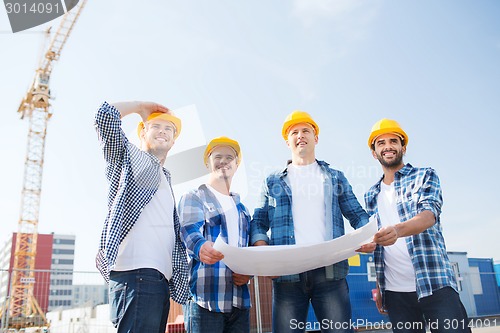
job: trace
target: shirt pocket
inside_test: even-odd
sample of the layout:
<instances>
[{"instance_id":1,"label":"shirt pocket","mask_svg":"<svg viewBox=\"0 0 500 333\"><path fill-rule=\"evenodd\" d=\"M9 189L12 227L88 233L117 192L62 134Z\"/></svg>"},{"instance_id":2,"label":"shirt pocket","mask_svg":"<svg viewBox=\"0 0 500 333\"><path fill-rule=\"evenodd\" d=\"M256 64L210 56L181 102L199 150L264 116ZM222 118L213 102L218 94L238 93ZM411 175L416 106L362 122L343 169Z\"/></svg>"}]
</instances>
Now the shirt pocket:
<instances>
[{"instance_id":1,"label":"shirt pocket","mask_svg":"<svg viewBox=\"0 0 500 333\"><path fill-rule=\"evenodd\" d=\"M400 197L402 197L402 201L401 203L405 206L405 210L408 211L413 211L416 209L418 202L419 197L418 193L417 193L413 191L407 191Z\"/></svg>"},{"instance_id":2,"label":"shirt pocket","mask_svg":"<svg viewBox=\"0 0 500 333\"><path fill-rule=\"evenodd\" d=\"M219 212L213 203L207 202L204 203L204 208L205 222L208 226L212 227L216 226L220 226L221 222L221 216Z\"/></svg>"}]
</instances>

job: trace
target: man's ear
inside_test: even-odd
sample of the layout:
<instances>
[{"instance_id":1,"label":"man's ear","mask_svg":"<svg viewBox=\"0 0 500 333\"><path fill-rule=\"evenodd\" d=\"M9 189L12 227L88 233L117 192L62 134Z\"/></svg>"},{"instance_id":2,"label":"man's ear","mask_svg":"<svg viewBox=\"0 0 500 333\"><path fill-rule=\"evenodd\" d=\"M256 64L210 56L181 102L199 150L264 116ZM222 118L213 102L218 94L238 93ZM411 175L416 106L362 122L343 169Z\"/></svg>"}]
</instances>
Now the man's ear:
<instances>
[{"instance_id":1,"label":"man's ear","mask_svg":"<svg viewBox=\"0 0 500 333\"><path fill-rule=\"evenodd\" d=\"M210 174L212 171L212 169L210 165L210 161L207 161L207 163L205 165L209 172Z\"/></svg>"},{"instance_id":2,"label":"man's ear","mask_svg":"<svg viewBox=\"0 0 500 333\"><path fill-rule=\"evenodd\" d=\"M376 159L378 159L376 154L375 150L372 149L371 152L372 152L372 156Z\"/></svg>"}]
</instances>

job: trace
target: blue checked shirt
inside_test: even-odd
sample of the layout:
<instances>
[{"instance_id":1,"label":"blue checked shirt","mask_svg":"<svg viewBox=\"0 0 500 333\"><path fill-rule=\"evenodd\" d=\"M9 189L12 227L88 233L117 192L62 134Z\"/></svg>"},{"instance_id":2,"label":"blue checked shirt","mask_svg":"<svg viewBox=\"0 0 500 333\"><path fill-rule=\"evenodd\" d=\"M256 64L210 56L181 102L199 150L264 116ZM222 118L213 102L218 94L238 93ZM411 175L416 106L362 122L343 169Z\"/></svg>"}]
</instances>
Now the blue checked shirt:
<instances>
[{"instance_id":1,"label":"blue checked shirt","mask_svg":"<svg viewBox=\"0 0 500 333\"><path fill-rule=\"evenodd\" d=\"M211 311L231 313L233 307L244 309L250 308L250 297L248 285L236 286L232 281L232 271L221 261L214 264L206 264L200 261L199 254L201 246L207 241L215 242L219 236L228 244L228 234L225 214L220 204L214 195L205 185L201 185L197 190L190 191L181 197L179 204L179 208L181 223L181 235L190 256L189 266L190 270L190 290L195 302L202 307ZM249 243L249 230L250 216L246 207L240 202L239 195L231 193L236 205L239 216L239 232L238 247L246 247Z\"/></svg>"},{"instance_id":2,"label":"blue checked shirt","mask_svg":"<svg viewBox=\"0 0 500 333\"><path fill-rule=\"evenodd\" d=\"M123 241L138 219L142 211L152 198L159 187L160 181L160 170L164 172L169 184L171 183L170 173L163 167L155 156L141 150L129 142L121 128L120 113L116 108L105 102L100 107L95 118L95 125L106 163L106 176L109 182L108 205L108 212L103 229L98 253L96 257L96 265L106 281L109 282L109 273L114 268L120 243ZM188 297L188 276L186 252L180 237L180 225L174 203L174 216L175 242L172 259L173 274L169 282L169 287L171 298L178 303L184 304Z\"/></svg>"},{"instance_id":3,"label":"blue checked shirt","mask_svg":"<svg viewBox=\"0 0 500 333\"><path fill-rule=\"evenodd\" d=\"M436 290L449 286L457 290L456 279L447 254L440 221L440 217L442 202L442 194L439 179L435 171L431 168L416 168L408 164L395 173L394 185L397 198L397 208L401 223L426 210L431 211L436 219L435 224L420 234L406 237L408 250L416 275L416 289L419 299L431 295ZM381 227L380 217L378 216L377 199L380 192L380 183L383 177L365 194L365 200L367 211L371 216L376 215L379 227ZM376 271L378 283L383 294L385 290L384 263L384 249L381 245L376 247L375 254Z\"/></svg>"},{"instance_id":4,"label":"blue checked shirt","mask_svg":"<svg viewBox=\"0 0 500 333\"><path fill-rule=\"evenodd\" d=\"M251 228L251 245L262 239L270 245L295 245L294 229L292 211L292 194L287 175L287 167L283 170L272 174L265 179L262 190L260 203L254 212ZM361 206L352 191L351 186L342 172L330 168L328 163L321 161L317 161L321 169L324 181L324 189L326 230L331 239L337 238L345 234L343 215L347 218L353 228L357 229L368 223L368 215ZM349 269L347 259L336 264L325 267L326 277L330 279L344 279ZM278 277L277 282L294 282L299 281L299 274ZM271 238L267 237L267 233L271 228Z\"/></svg>"}]
</instances>

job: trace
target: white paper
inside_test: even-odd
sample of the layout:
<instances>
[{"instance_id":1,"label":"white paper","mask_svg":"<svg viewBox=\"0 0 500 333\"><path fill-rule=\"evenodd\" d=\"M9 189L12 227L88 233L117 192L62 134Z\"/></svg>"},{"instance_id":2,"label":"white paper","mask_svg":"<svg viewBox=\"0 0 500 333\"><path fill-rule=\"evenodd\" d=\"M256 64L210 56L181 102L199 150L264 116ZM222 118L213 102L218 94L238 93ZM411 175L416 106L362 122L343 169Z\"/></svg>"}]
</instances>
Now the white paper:
<instances>
[{"instance_id":1,"label":"white paper","mask_svg":"<svg viewBox=\"0 0 500 333\"><path fill-rule=\"evenodd\" d=\"M230 246L219 237L214 244L214 248L224 254L224 259L222 260L233 272L246 275L265 276L279 276L299 273L321 267L328 266L346 259L356 254L355 250L364 244L371 242L373 236L377 231L377 222L373 219L366 225L350 233L335 239L318 244L304 245L286 245L246 247L242 248Z\"/></svg>"}]
</instances>

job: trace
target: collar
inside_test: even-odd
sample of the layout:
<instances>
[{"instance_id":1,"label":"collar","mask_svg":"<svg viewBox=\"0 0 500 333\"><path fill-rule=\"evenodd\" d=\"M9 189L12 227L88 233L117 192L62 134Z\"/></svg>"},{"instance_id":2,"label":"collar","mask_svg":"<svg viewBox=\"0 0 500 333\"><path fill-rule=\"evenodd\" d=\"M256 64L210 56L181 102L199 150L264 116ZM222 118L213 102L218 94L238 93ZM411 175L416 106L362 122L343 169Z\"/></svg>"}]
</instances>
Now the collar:
<instances>
[{"instance_id":1,"label":"collar","mask_svg":"<svg viewBox=\"0 0 500 333\"><path fill-rule=\"evenodd\" d=\"M285 168L280 171L279 173L280 177L284 177L287 175L288 171L288 167L292 162L291 158L290 160L287 161ZM329 163L327 163L327 162L315 159L315 160L322 169L327 168L329 167Z\"/></svg>"},{"instance_id":2,"label":"collar","mask_svg":"<svg viewBox=\"0 0 500 333\"><path fill-rule=\"evenodd\" d=\"M198 190L208 193L209 196L213 196L213 194L206 184L203 184L198 187ZM232 197L236 204L237 206L240 202L240 198L239 194L234 192L231 192L228 194Z\"/></svg>"},{"instance_id":3,"label":"collar","mask_svg":"<svg viewBox=\"0 0 500 333\"><path fill-rule=\"evenodd\" d=\"M406 163L402 168L395 172L397 173L394 174L398 174L401 176L405 176L409 174L413 168L413 167L410 163ZM380 189L380 184L383 180L384 176L383 174L376 185L378 189L379 187Z\"/></svg>"}]
</instances>

